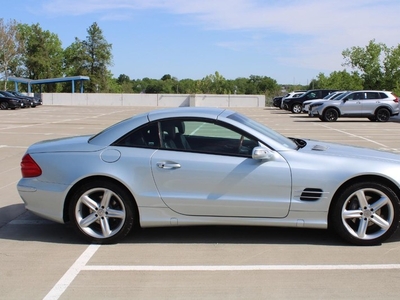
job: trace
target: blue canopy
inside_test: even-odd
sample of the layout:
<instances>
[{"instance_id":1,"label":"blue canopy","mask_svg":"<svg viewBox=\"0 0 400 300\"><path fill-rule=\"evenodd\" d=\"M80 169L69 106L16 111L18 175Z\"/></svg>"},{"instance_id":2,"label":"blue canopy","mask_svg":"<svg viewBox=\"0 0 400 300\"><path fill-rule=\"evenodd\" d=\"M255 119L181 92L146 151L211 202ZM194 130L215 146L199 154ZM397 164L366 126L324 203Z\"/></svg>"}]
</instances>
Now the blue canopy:
<instances>
[{"instance_id":1,"label":"blue canopy","mask_svg":"<svg viewBox=\"0 0 400 300\"><path fill-rule=\"evenodd\" d=\"M83 81L88 80L90 80L88 76L73 76L71 77L64 77L56 78L42 79L34 80L25 78L13 77L8 77L8 80L11 81L15 82L15 90L18 91L18 83L24 83L28 85L28 93L31 93L31 86L34 84L45 84L61 82L66 82L71 81L72 85L72 93L75 93L75 81L79 81L81 82L80 87L80 92L83 93Z\"/></svg>"}]
</instances>

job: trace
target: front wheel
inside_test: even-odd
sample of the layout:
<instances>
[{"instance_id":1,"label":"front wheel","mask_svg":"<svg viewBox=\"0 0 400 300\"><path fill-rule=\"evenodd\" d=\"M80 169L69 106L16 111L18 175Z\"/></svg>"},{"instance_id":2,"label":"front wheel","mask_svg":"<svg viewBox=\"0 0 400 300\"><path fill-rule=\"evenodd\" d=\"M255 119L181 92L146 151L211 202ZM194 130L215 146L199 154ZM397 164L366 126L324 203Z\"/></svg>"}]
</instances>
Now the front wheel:
<instances>
[{"instance_id":1,"label":"front wheel","mask_svg":"<svg viewBox=\"0 0 400 300\"><path fill-rule=\"evenodd\" d=\"M333 122L337 120L339 115L337 110L333 108L327 108L323 114L323 119L328 122Z\"/></svg>"},{"instance_id":2,"label":"front wheel","mask_svg":"<svg viewBox=\"0 0 400 300\"><path fill-rule=\"evenodd\" d=\"M127 191L115 183L102 180L98 180L84 184L74 193L69 210L71 222L73 226L79 234L90 242L99 243L113 243L117 242L126 236L133 227L135 214L133 198Z\"/></svg>"},{"instance_id":3,"label":"front wheel","mask_svg":"<svg viewBox=\"0 0 400 300\"><path fill-rule=\"evenodd\" d=\"M390 237L398 228L399 222L400 202L398 196L388 187L382 184L373 182L363 182L354 184L346 189L337 199L332 208L330 218L330 226L344 239L356 245L372 246L380 244Z\"/></svg>"},{"instance_id":4,"label":"front wheel","mask_svg":"<svg viewBox=\"0 0 400 300\"><path fill-rule=\"evenodd\" d=\"M297 114L302 112L302 105L297 103L295 104L293 104L292 108L292 112Z\"/></svg>"}]
</instances>

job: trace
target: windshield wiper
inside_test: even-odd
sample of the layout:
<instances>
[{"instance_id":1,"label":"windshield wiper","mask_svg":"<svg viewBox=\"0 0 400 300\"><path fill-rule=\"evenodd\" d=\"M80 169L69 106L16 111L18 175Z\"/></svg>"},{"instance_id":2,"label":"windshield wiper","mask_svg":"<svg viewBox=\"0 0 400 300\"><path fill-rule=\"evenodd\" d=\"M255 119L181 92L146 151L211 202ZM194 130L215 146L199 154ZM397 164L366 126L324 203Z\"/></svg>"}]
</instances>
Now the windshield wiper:
<instances>
[{"instance_id":1,"label":"windshield wiper","mask_svg":"<svg viewBox=\"0 0 400 300\"><path fill-rule=\"evenodd\" d=\"M307 144L308 143L304 140L296 138L290 137L288 138L290 139L299 147L297 148L302 148L306 146Z\"/></svg>"}]
</instances>

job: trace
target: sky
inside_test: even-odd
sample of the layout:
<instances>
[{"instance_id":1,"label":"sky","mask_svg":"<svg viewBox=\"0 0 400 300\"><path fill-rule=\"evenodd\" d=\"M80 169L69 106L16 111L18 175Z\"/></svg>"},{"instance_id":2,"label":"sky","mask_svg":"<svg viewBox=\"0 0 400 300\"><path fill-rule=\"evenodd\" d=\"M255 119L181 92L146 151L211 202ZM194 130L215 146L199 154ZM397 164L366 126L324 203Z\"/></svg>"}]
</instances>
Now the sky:
<instances>
[{"instance_id":1,"label":"sky","mask_svg":"<svg viewBox=\"0 0 400 300\"><path fill-rule=\"evenodd\" d=\"M38 23L42 29L57 34L65 49L77 39L86 40L87 30L95 21L102 31L106 41L112 45L113 65L109 67L115 79L122 73L133 79L146 78L159 79L167 73L178 79L201 79L217 72L226 79L247 78L252 75L272 77L280 84L308 84L322 72L327 76L334 71L352 70L344 65L342 51L354 47L366 47L371 40L396 48L400 43L400 0L395 0L20 0L15 1L3 1L1 8L4 21L14 19L18 22L30 25Z\"/></svg>"}]
</instances>

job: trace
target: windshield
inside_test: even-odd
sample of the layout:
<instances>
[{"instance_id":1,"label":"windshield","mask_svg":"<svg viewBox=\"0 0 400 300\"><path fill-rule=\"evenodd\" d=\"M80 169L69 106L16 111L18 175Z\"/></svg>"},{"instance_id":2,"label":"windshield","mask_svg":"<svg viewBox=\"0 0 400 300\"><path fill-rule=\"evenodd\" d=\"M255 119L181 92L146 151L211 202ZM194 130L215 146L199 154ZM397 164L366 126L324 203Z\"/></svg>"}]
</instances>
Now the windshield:
<instances>
[{"instance_id":1,"label":"windshield","mask_svg":"<svg viewBox=\"0 0 400 300\"><path fill-rule=\"evenodd\" d=\"M230 115L227 117L251 128L252 129L259 132L269 138L287 147L292 149L297 150L298 148L297 144L292 140L267 127L266 126L238 113L234 113Z\"/></svg>"},{"instance_id":2,"label":"windshield","mask_svg":"<svg viewBox=\"0 0 400 300\"><path fill-rule=\"evenodd\" d=\"M350 92L346 92L342 94L337 97L334 97L330 100L340 100L347 96Z\"/></svg>"}]
</instances>

